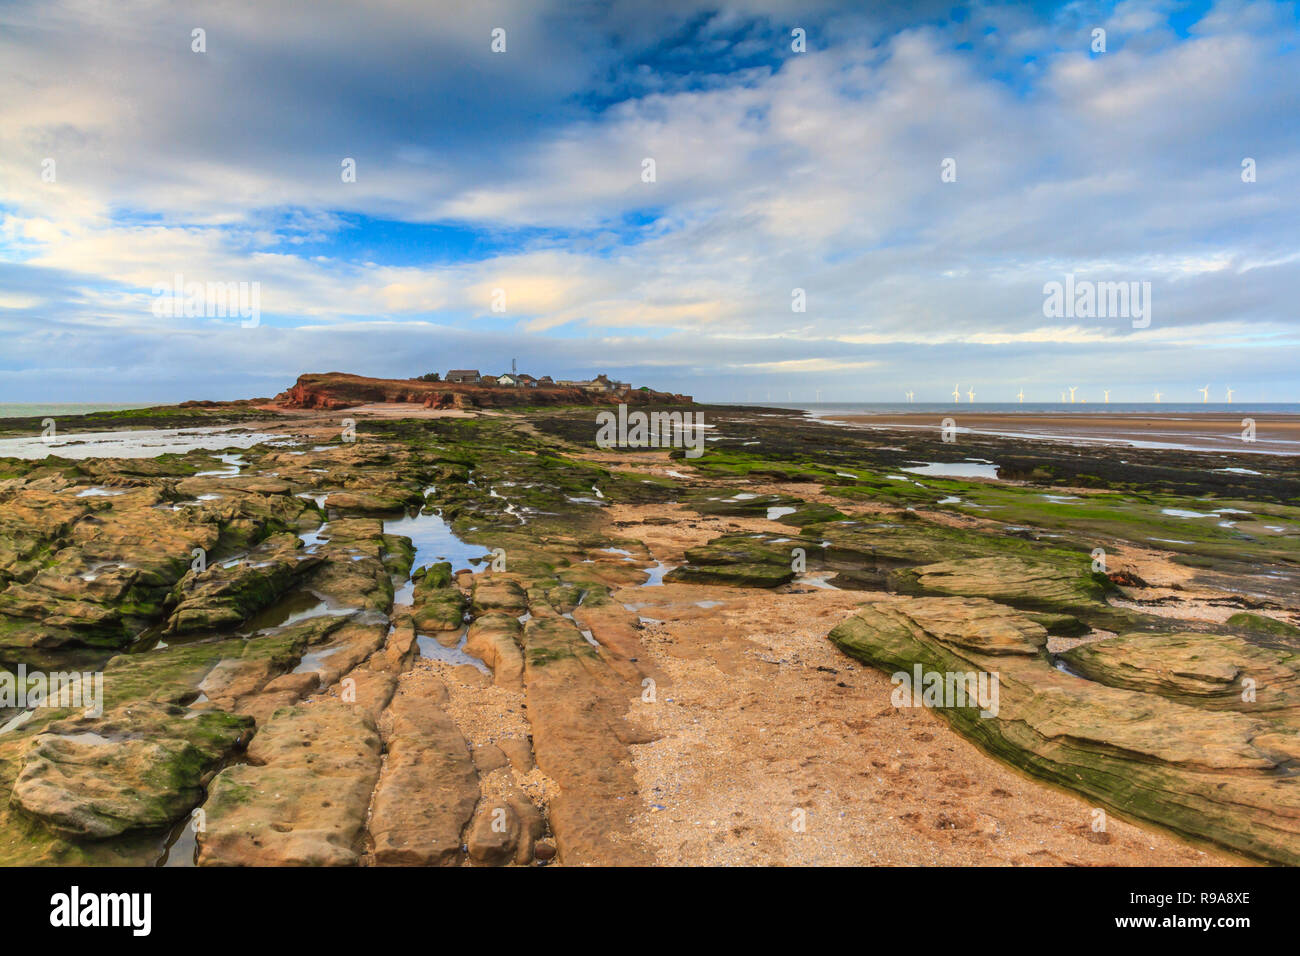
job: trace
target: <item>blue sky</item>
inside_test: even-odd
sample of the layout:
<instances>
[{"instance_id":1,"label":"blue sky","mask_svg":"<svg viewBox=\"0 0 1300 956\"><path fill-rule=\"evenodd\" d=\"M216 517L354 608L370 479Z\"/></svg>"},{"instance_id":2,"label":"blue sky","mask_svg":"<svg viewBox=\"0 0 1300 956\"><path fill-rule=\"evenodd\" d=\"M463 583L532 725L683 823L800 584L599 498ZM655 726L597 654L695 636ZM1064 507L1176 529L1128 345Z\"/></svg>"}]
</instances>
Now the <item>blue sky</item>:
<instances>
[{"instance_id":1,"label":"blue sky","mask_svg":"<svg viewBox=\"0 0 1300 956\"><path fill-rule=\"evenodd\" d=\"M881 400L943 400L956 382L982 400L1053 400L1069 385L1095 400L1197 399L1202 384L1242 401L1299 401L1300 34L1295 3L871 4L774 2L670 3L434 2L174 5L43 1L0 3L0 401L171 401L275 394L304 372L337 370L400 378L460 366L576 377L600 373L710 399ZM1047 318L1042 287L1069 274L1086 281L1151 283L1152 322L1144 328L1116 316ZM154 286L185 281L257 284L261 319L156 315ZM492 52L493 30L505 30L505 52ZM1256 181L1242 182L1244 159L1255 160ZM193 29L205 30L206 50L192 50ZM955 182L940 178L944 160L955 160ZM792 311L793 290L803 289L807 310ZM340 176L347 158L356 162L354 183Z\"/></svg>"}]
</instances>

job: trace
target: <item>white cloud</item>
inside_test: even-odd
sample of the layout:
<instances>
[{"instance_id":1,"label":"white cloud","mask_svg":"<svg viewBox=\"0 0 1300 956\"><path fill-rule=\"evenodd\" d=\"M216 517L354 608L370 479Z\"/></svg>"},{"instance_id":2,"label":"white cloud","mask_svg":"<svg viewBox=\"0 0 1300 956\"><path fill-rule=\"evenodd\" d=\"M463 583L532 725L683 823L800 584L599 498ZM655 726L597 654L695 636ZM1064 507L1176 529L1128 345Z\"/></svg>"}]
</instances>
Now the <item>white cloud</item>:
<instances>
[{"instance_id":1,"label":"white cloud","mask_svg":"<svg viewBox=\"0 0 1300 956\"><path fill-rule=\"evenodd\" d=\"M1131 356L1157 361L1163 348L1229 349L1267 340L1292 358L1300 151L1287 129L1295 107L1296 50L1278 46L1279 19L1254 5L1228 17L1220 6L1183 42L1162 27L1163 6L1126 2L1108 20L1113 52L1089 58L1084 23L1031 21L1022 10L979 10L967 32L936 26L873 35L858 14L840 15L805 55L692 84L662 75L656 92L591 110L574 103L619 56L582 31L556 39L554 8L500 4L453 18L395 2L366 10L328 2L304 17L286 9L234 6L209 14L209 53L188 52L189 16L111 12L95 4L18 5L0 15L0 200L0 248L22 286L5 292L8 356L38 365L64 361L49 345L66 329L113 329L88 337L83 366L112 366L133 342L225 343L228 331L199 321L181 330L152 318L148 289L178 273L196 281L259 281L263 310L287 325L260 362L282 378L316 367L323 335L364 326L396 353L406 329L460 328L482 347L506 333L537 348L583 336L590 356L640 340L594 336L651 334L684 368L783 381L872 367L901 380L1039 353L1047 377L1059 348L1127 350L1124 360L1092 352L1119 372ZM480 259L422 266L365 261L334 245L347 213L415 220L454 220L489 235L526 227L547 230L531 243ZM1100 320L1060 328L1043 324L1041 284L1064 274L1153 283L1157 319L1147 331ZM986 60L1031 52L1039 59L1024 89L992 73ZM728 9L699 35L719 50L761 3ZM487 51L487 27L508 22L512 53L495 59ZM987 23L999 29L974 53L953 48ZM890 358L834 354L834 347L890 348ZM1241 183L1240 158L1258 158L1260 182ZM339 181L340 157L357 157L357 183ZM623 221L649 209L662 218L640 232ZM769 41L760 31L736 44L747 55ZM57 159L58 182L41 181L40 160ZM806 290L808 312L791 313L791 289ZM957 182L939 181L944 157L957 160ZM506 313L490 310L494 289L506 290ZM655 183L640 180L645 156L656 161ZM627 8L610 15L646 30Z\"/></svg>"}]
</instances>

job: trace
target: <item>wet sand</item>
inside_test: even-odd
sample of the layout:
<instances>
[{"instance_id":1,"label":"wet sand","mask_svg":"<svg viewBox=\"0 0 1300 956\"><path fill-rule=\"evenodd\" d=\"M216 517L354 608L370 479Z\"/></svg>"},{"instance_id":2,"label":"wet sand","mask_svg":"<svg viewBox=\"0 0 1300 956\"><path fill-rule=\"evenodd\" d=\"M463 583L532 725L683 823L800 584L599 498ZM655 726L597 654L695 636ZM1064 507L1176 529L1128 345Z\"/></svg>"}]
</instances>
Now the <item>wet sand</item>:
<instances>
[{"instance_id":1,"label":"wet sand","mask_svg":"<svg viewBox=\"0 0 1300 956\"><path fill-rule=\"evenodd\" d=\"M958 405L950 410L901 414L827 414L821 420L859 427L889 429L910 428L940 431L944 418L952 418L959 432L1112 445L1127 445L1137 448L1158 449L1163 448L1263 454L1300 454L1300 416L1281 414L1229 415L1219 412L1201 414L1181 412L1166 417L1140 413L1081 413L1057 414L965 412ZM1243 440L1245 418L1255 423L1254 441Z\"/></svg>"}]
</instances>

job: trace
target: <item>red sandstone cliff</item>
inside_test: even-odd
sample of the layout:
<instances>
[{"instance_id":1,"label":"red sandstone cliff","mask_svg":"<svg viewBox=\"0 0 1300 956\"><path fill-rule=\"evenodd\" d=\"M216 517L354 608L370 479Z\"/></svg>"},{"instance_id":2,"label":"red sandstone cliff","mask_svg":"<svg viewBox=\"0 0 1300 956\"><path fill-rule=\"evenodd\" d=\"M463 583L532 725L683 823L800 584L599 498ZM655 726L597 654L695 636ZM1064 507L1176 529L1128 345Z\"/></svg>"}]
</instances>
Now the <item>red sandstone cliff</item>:
<instances>
[{"instance_id":1,"label":"red sandstone cliff","mask_svg":"<svg viewBox=\"0 0 1300 956\"><path fill-rule=\"evenodd\" d=\"M691 396L636 389L622 393L598 393L570 387L503 387L370 378L343 373L333 372L301 374L295 385L274 398L281 407L334 410L372 403L410 403L435 408L501 407L519 405L585 404L592 405L691 403Z\"/></svg>"}]
</instances>

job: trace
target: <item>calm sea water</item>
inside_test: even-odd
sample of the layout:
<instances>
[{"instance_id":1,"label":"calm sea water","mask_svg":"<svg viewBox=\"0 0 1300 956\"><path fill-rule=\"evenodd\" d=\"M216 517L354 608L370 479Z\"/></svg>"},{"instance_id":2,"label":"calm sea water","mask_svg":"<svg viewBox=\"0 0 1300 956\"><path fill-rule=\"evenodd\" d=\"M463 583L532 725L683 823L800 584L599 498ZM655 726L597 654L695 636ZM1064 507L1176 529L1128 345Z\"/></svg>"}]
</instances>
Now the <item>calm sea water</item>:
<instances>
[{"instance_id":1,"label":"calm sea water","mask_svg":"<svg viewBox=\"0 0 1300 956\"><path fill-rule=\"evenodd\" d=\"M854 414L858 415L920 413L943 411L984 412L994 414L1143 414L1161 417L1173 417L1202 414L1285 414L1300 415L1300 403L1153 403L1080 403L983 403L867 402L745 402L733 404L805 410L821 415L834 414Z\"/></svg>"},{"instance_id":2,"label":"calm sea water","mask_svg":"<svg viewBox=\"0 0 1300 956\"><path fill-rule=\"evenodd\" d=\"M1096 443L1151 450L1230 451L1235 453L1300 455L1300 444L1277 424L1300 419L1300 403L965 403L916 403L783 403L778 407L803 410L824 419L859 417L858 427L889 427L871 425L870 416L917 415L916 423L898 427L936 430L942 417L965 423L956 427L956 432L1087 444ZM1254 439L1246 443L1235 421L1258 418L1259 431ZM1004 416L1001 423L971 424L969 416L981 413ZM1074 420L1073 424L1051 423L1038 415ZM1015 415L1025 415L1023 423L1013 423ZM1104 421L1107 415L1116 416L1112 422Z\"/></svg>"},{"instance_id":3,"label":"calm sea water","mask_svg":"<svg viewBox=\"0 0 1300 956\"><path fill-rule=\"evenodd\" d=\"M149 407L155 403L10 403L0 402L0 418L7 418L49 416L78 415L101 411L111 411Z\"/></svg>"}]
</instances>

